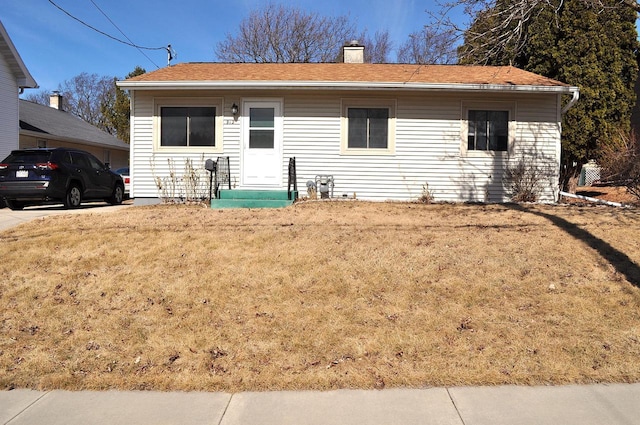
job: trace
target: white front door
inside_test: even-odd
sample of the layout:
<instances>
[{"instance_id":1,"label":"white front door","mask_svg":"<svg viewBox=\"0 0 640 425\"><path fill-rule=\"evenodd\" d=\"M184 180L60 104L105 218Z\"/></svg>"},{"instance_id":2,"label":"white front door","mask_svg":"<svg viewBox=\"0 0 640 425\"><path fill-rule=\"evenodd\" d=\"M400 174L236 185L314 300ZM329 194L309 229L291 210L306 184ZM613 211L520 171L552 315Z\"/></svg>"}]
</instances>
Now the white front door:
<instances>
[{"instance_id":1,"label":"white front door","mask_svg":"<svg viewBox=\"0 0 640 425\"><path fill-rule=\"evenodd\" d=\"M282 158L282 100L245 100L242 107L242 132L243 142L242 185L247 186L257 186L280 187L283 179Z\"/></svg>"}]
</instances>

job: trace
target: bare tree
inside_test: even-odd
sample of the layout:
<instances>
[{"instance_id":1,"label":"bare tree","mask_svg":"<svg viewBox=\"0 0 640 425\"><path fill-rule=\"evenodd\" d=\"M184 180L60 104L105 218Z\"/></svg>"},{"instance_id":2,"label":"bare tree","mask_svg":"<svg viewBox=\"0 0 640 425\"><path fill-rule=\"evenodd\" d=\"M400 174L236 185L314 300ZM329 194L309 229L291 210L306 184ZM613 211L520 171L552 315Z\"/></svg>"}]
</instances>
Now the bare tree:
<instances>
[{"instance_id":1,"label":"bare tree","mask_svg":"<svg viewBox=\"0 0 640 425\"><path fill-rule=\"evenodd\" d=\"M450 29L439 31L432 27L425 27L422 31L411 33L408 40L404 44L400 46L398 53L398 62L403 63L432 64L453 64L457 62L456 43L458 37L455 32Z\"/></svg>"},{"instance_id":2,"label":"bare tree","mask_svg":"<svg viewBox=\"0 0 640 425\"><path fill-rule=\"evenodd\" d=\"M340 49L345 41L353 39L357 33L355 27L346 16L334 17L324 17L316 13L310 13L294 7L270 3L262 8L254 11L241 22L237 35L227 34L225 40L219 43L215 50L218 60L229 62L246 62L269 63L333 62L340 53Z\"/></svg>"},{"instance_id":3,"label":"bare tree","mask_svg":"<svg viewBox=\"0 0 640 425\"><path fill-rule=\"evenodd\" d=\"M26 100L38 104L48 106L50 103L50 97L51 91L46 89L36 90L35 92L31 91L24 95L24 100Z\"/></svg>"},{"instance_id":4,"label":"bare tree","mask_svg":"<svg viewBox=\"0 0 640 425\"><path fill-rule=\"evenodd\" d=\"M107 124L101 110L103 104L111 103L115 97L114 77L106 76L100 76L96 74L81 73L69 80L64 81L59 88L60 93L64 96L65 110L77 116L87 122L96 126L101 129L110 132L114 131Z\"/></svg>"},{"instance_id":5,"label":"bare tree","mask_svg":"<svg viewBox=\"0 0 640 425\"><path fill-rule=\"evenodd\" d=\"M389 63L389 55L392 48L392 43L388 31L377 31L372 38L365 33L359 38L362 40L365 47L364 58L365 63Z\"/></svg>"}]
</instances>

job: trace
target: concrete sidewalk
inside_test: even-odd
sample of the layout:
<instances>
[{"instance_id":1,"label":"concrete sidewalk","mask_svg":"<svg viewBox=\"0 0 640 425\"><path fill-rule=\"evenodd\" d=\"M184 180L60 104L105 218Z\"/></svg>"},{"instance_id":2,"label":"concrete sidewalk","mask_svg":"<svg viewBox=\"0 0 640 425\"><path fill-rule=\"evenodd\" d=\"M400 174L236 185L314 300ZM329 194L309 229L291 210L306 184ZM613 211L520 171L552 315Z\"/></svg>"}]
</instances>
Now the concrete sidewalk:
<instances>
[{"instance_id":1,"label":"concrete sidewalk","mask_svg":"<svg viewBox=\"0 0 640 425\"><path fill-rule=\"evenodd\" d=\"M56 215L82 214L99 213L116 212L125 208L133 205L133 200L127 200L121 205L111 205L106 203L96 202L82 204L78 209L64 209L62 205L51 205L28 207L20 211L13 211L8 208L0 208L0 231L13 227L26 222L38 219L42 219L49 216Z\"/></svg>"},{"instance_id":2,"label":"concrete sidewalk","mask_svg":"<svg viewBox=\"0 0 640 425\"><path fill-rule=\"evenodd\" d=\"M569 425L635 425L640 424L640 384L615 384L609 385L530 387L517 386L410 389L392 389L377 391L355 390L245 393L121 392L117 391L97 392L38 391L18 390L0 392L0 424L20 425L27 424L68 425L105 424L152 425L174 424L187 425L276 425L356 424L387 425L393 424L484 425L554 424Z\"/></svg>"}]
</instances>

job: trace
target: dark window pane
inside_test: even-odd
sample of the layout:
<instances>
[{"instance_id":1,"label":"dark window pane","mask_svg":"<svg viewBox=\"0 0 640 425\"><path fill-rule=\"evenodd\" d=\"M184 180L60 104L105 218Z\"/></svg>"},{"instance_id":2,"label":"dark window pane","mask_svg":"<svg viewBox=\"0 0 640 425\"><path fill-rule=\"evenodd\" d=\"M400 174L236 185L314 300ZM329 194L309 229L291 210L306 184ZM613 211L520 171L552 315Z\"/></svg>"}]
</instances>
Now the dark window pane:
<instances>
[{"instance_id":1,"label":"dark window pane","mask_svg":"<svg viewBox=\"0 0 640 425\"><path fill-rule=\"evenodd\" d=\"M468 124L468 149L471 150L475 150L476 130L475 111L469 111Z\"/></svg>"},{"instance_id":2,"label":"dark window pane","mask_svg":"<svg viewBox=\"0 0 640 425\"><path fill-rule=\"evenodd\" d=\"M470 110L468 113L468 139L467 141L469 150L481 150L506 151L508 147L508 111L490 111Z\"/></svg>"},{"instance_id":3,"label":"dark window pane","mask_svg":"<svg viewBox=\"0 0 640 425\"><path fill-rule=\"evenodd\" d=\"M96 170L104 170L105 167L104 166L98 159L90 155L86 157L88 158L87 159L90 164L91 168L95 169Z\"/></svg>"},{"instance_id":4,"label":"dark window pane","mask_svg":"<svg viewBox=\"0 0 640 425\"><path fill-rule=\"evenodd\" d=\"M250 130L249 149L274 149L274 130Z\"/></svg>"},{"instance_id":5,"label":"dark window pane","mask_svg":"<svg viewBox=\"0 0 640 425\"><path fill-rule=\"evenodd\" d=\"M31 164L48 162L50 159L51 153L47 152L18 152L15 154L10 154L5 160L6 163L22 163Z\"/></svg>"},{"instance_id":6,"label":"dark window pane","mask_svg":"<svg viewBox=\"0 0 640 425\"><path fill-rule=\"evenodd\" d=\"M491 111L489 114L489 125L490 143L489 150L506 151L508 142L508 112L504 111Z\"/></svg>"},{"instance_id":7,"label":"dark window pane","mask_svg":"<svg viewBox=\"0 0 640 425\"><path fill-rule=\"evenodd\" d=\"M369 109L369 148L380 148L385 149L387 148L388 132L388 109Z\"/></svg>"},{"instance_id":8,"label":"dark window pane","mask_svg":"<svg viewBox=\"0 0 640 425\"><path fill-rule=\"evenodd\" d=\"M250 108L250 127L253 128L259 127L266 128L274 128L274 117L275 113L274 108Z\"/></svg>"},{"instance_id":9,"label":"dark window pane","mask_svg":"<svg viewBox=\"0 0 640 425\"><path fill-rule=\"evenodd\" d=\"M487 111L476 111L476 150L487 150Z\"/></svg>"},{"instance_id":10,"label":"dark window pane","mask_svg":"<svg viewBox=\"0 0 640 425\"><path fill-rule=\"evenodd\" d=\"M189 109L189 128L190 132L189 137L189 146L215 146L215 114L216 108L212 107L193 107Z\"/></svg>"},{"instance_id":11,"label":"dark window pane","mask_svg":"<svg viewBox=\"0 0 640 425\"><path fill-rule=\"evenodd\" d=\"M88 160L85 155L80 153L74 152L72 152L71 155L72 160L72 164L85 168L90 168L90 165Z\"/></svg>"},{"instance_id":12,"label":"dark window pane","mask_svg":"<svg viewBox=\"0 0 640 425\"><path fill-rule=\"evenodd\" d=\"M348 108L348 148L367 148L367 118L368 114L367 109L363 108Z\"/></svg>"},{"instance_id":13,"label":"dark window pane","mask_svg":"<svg viewBox=\"0 0 640 425\"><path fill-rule=\"evenodd\" d=\"M161 146L187 146L187 118L188 108L184 107L163 107L161 110Z\"/></svg>"}]
</instances>

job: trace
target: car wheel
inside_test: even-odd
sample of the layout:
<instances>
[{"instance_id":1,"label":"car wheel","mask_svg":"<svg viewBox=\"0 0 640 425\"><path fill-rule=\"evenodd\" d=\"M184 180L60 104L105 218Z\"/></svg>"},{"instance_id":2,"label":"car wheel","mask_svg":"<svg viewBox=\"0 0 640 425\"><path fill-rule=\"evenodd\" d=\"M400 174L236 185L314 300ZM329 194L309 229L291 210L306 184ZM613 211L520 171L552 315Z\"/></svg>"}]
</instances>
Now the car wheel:
<instances>
[{"instance_id":1,"label":"car wheel","mask_svg":"<svg viewBox=\"0 0 640 425\"><path fill-rule=\"evenodd\" d=\"M118 205L122 203L124 196L124 187L118 184L115 188L111 197L108 201L110 203L114 205Z\"/></svg>"},{"instance_id":2,"label":"car wheel","mask_svg":"<svg viewBox=\"0 0 640 425\"><path fill-rule=\"evenodd\" d=\"M66 209L73 208L78 208L81 204L82 198L82 194L81 190L79 186L74 184L68 188L64 201L64 205Z\"/></svg>"},{"instance_id":3,"label":"car wheel","mask_svg":"<svg viewBox=\"0 0 640 425\"><path fill-rule=\"evenodd\" d=\"M7 206L12 210L22 210L25 206L26 205L22 202L7 199L6 202Z\"/></svg>"}]
</instances>

